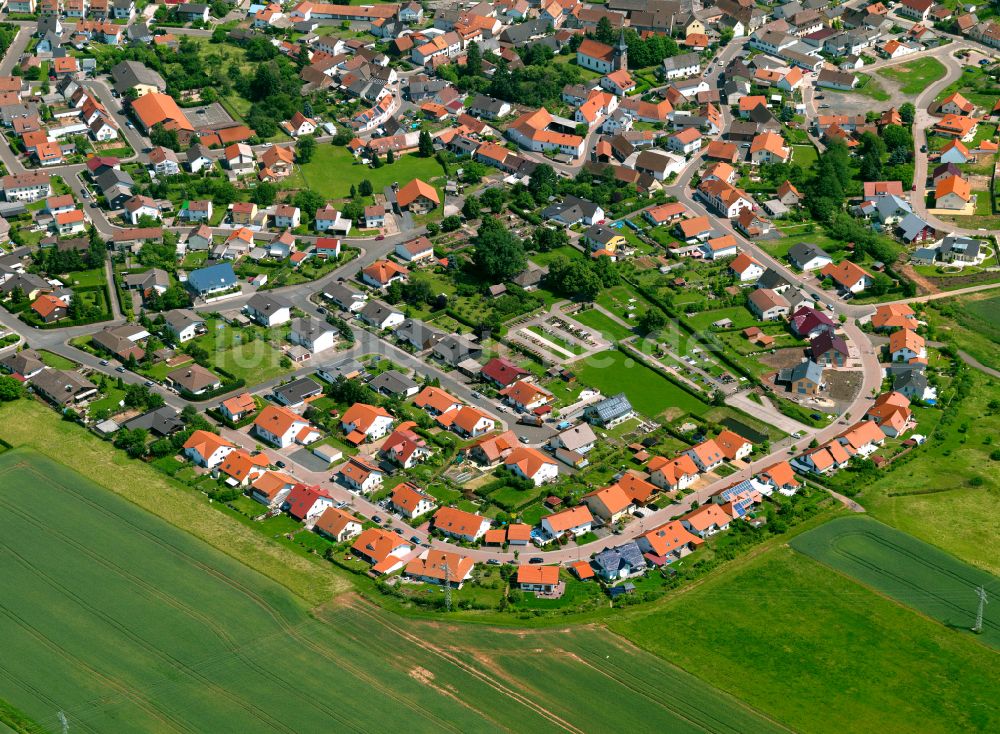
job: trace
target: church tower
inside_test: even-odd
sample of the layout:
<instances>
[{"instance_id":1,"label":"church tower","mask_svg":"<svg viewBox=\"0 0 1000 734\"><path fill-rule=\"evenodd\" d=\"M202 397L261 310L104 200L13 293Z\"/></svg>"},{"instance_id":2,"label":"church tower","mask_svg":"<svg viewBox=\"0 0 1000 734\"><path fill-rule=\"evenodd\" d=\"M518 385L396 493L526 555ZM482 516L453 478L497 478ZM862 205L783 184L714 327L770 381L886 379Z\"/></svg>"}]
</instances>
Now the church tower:
<instances>
[{"instance_id":1,"label":"church tower","mask_svg":"<svg viewBox=\"0 0 1000 734\"><path fill-rule=\"evenodd\" d=\"M627 46L624 35L624 28L620 33L619 39L615 47L612 65L614 70L627 70Z\"/></svg>"}]
</instances>

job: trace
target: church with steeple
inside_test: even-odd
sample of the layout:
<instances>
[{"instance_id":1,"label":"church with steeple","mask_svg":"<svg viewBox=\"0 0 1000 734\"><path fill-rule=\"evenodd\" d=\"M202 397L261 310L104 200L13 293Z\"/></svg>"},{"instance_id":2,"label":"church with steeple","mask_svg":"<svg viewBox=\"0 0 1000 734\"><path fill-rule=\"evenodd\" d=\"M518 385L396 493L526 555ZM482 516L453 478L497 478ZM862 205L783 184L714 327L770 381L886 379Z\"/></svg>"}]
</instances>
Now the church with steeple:
<instances>
[{"instance_id":1,"label":"church with steeple","mask_svg":"<svg viewBox=\"0 0 1000 734\"><path fill-rule=\"evenodd\" d=\"M611 46L589 38L583 40L577 50L577 65L602 74L606 74L620 70L627 70L627 46L623 30L615 45Z\"/></svg>"},{"instance_id":2,"label":"church with steeple","mask_svg":"<svg viewBox=\"0 0 1000 734\"><path fill-rule=\"evenodd\" d=\"M628 66L627 59L628 52L624 34L624 29L621 29L618 41L615 46L612 63L613 66L612 71L623 70L627 70Z\"/></svg>"}]
</instances>

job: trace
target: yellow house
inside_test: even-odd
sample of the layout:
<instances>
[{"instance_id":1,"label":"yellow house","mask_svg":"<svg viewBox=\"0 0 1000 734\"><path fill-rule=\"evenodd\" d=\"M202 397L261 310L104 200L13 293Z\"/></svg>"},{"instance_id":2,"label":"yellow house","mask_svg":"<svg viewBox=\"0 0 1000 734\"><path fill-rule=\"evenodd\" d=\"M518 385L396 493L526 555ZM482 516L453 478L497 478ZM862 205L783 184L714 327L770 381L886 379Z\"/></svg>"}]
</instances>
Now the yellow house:
<instances>
[{"instance_id":1,"label":"yellow house","mask_svg":"<svg viewBox=\"0 0 1000 734\"><path fill-rule=\"evenodd\" d=\"M586 230L584 234L584 239L592 251L605 250L610 253L616 253L619 247L624 247L627 242L626 238L615 229L602 224L595 224Z\"/></svg>"},{"instance_id":2,"label":"yellow house","mask_svg":"<svg viewBox=\"0 0 1000 734\"><path fill-rule=\"evenodd\" d=\"M685 29L685 38L694 34L706 34L706 28L702 21L697 18L693 18L688 24Z\"/></svg>"},{"instance_id":3,"label":"yellow house","mask_svg":"<svg viewBox=\"0 0 1000 734\"><path fill-rule=\"evenodd\" d=\"M249 202L236 202L230 205L231 211L231 218L233 223L239 225L248 225L252 224L258 212L256 204Z\"/></svg>"}]
</instances>

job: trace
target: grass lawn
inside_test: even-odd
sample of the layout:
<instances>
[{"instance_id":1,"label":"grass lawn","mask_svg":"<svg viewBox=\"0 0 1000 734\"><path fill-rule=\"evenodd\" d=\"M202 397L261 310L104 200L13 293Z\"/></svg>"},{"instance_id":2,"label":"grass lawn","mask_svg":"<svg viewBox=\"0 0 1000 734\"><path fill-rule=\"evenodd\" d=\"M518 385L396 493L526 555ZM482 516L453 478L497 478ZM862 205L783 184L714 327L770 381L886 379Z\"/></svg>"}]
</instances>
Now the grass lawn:
<instances>
[{"instance_id":1,"label":"grass lawn","mask_svg":"<svg viewBox=\"0 0 1000 734\"><path fill-rule=\"evenodd\" d=\"M655 418L671 408L679 408L684 412L701 415L709 409L708 405L644 365L621 352L616 350L599 353L580 362L575 370L580 381L598 389L607 397L624 391L636 410L650 418Z\"/></svg>"},{"instance_id":2,"label":"grass lawn","mask_svg":"<svg viewBox=\"0 0 1000 734\"><path fill-rule=\"evenodd\" d=\"M349 197L351 185L358 185L364 178L371 182L376 193L394 182L404 185L414 178L419 178L429 183L434 183L433 179L441 179L444 173L439 163L433 158L422 158L413 154L401 156L392 164L376 169L358 163L347 149L326 144L317 146L313 159L309 163L298 167L298 173L304 185L329 199L337 199Z\"/></svg>"},{"instance_id":3,"label":"grass lawn","mask_svg":"<svg viewBox=\"0 0 1000 734\"><path fill-rule=\"evenodd\" d=\"M976 615L977 597L969 590L982 586L993 599L1000 594L1000 578L973 567L905 533L863 516L840 517L794 538L791 543L793 548L826 565L956 630L973 634L969 628ZM986 606L983 633L974 639L1000 649L1000 608Z\"/></svg>"},{"instance_id":4,"label":"grass lawn","mask_svg":"<svg viewBox=\"0 0 1000 734\"><path fill-rule=\"evenodd\" d=\"M574 320L599 332L606 338L612 341L616 341L628 338L633 336L633 332L628 328L613 320L603 313L595 309L578 312L572 316Z\"/></svg>"},{"instance_id":5,"label":"grass lawn","mask_svg":"<svg viewBox=\"0 0 1000 734\"><path fill-rule=\"evenodd\" d=\"M878 74L887 78L901 83L900 92L904 94L916 95L923 91L930 85L944 77L946 70L943 64L935 58L928 56L880 70Z\"/></svg>"},{"instance_id":6,"label":"grass lawn","mask_svg":"<svg viewBox=\"0 0 1000 734\"><path fill-rule=\"evenodd\" d=\"M584 257L583 253L568 245L560 247L544 252L538 252L529 255L529 260L540 266L546 266L559 257L563 257L570 260Z\"/></svg>"},{"instance_id":7,"label":"grass lawn","mask_svg":"<svg viewBox=\"0 0 1000 734\"><path fill-rule=\"evenodd\" d=\"M597 297L597 303L626 322L637 318L646 311L649 305L646 300L628 285L617 285L603 290Z\"/></svg>"},{"instance_id":8,"label":"grass lawn","mask_svg":"<svg viewBox=\"0 0 1000 734\"><path fill-rule=\"evenodd\" d=\"M1000 679L995 674L995 655L973 639L958 634L879 595L787 547L779 545L674 597L651 613L611 622L610 628L654 653L668 658L708 682L744 696L751 681L753 702L760 710L795 729L820 733L878 729L886 731L990 731L1000 727L1000 714L991 703L1000 693ZM821 716L817 710L817 700L823 700Z\"/></svg>"},{"instance_id":9,"label":"grass lawn","mask_svg":"<svg viewBox=\"0 0 1000 734\"><path fill-rule=\"evenodd\" d=\"M46 350L40 350L39 355L43 363L49 367L54 369L69 370L74 370L79 366L75 362L62 356Z\"/></svg>"},{"instance_id":10,"label":"grass lawn","mask_svg":"<svg viewBox=\"0 0 1000 734\"><path fill-rule=\"evenodd\" d=\"M213 364L240 378L244 379L248 385L255 385L293 371L294 367L283 368L280 363L281 353L263 341L255 341L237 346L213 354Z\"/></svg>"},{"instance_id":11,"label":"grass lawn","mask_svg":"<svg viewBox=\"0 0 1000 734\"><path fill-rule=\"evenodd\" d=\"M686 319L691 326L697 330L710 330L711 324L724 319L732 320L732 326L727 328L741 329L756 325L762 325L747 308L739 307L726 308L699 312Z\"/></svg>"},{"instance_id":12,"label":"grass lawn","mask_svg":"<svg viewBox=\"0 0 1000 734\"><path fill-rule=\"evenodd\" d=\"M106 284L105 272L103 268L96 268L94 269L72 272L67 274L66 278L68 286L101 286Z\"/></svg>"},{"instance_id":13,"label":"grass lawn","mask_svg":"<svg viewBox=\"0 0 1000 734\"><path fill-rule=\"evenodd\" d=\"M891 97L881 86L876 79L866 74L860 73L856 75L858 82L858 86L849 91L845 90L834 90L843 93L854 93L869 97L874 100L879 101L888 101Z\"/></svg>"},{"instance_id":14,"label":"grass lawn","mask_svg":"<svg viewBox=\"0 0 1000 734\"><path fill-rule=\"evenodd\" d=\"M793 154L792 163L797 166L810 171L818 159L818 154L815 148L812 144L792 145Z\"/></svg>"},{"instance_id":15,"label":"grass lawn","mask_svg":"<svg viewBox=\"0 0 1000 734\"><path fill-rule=\"evenodd\" d=\"M126 392L115 387L109 387L105 396L91 403L88 407L88 411L90 415L95 415L102 410L108 410L113 414L120 408L120 403L124 398Z\"/></svg>"}]
</instances>

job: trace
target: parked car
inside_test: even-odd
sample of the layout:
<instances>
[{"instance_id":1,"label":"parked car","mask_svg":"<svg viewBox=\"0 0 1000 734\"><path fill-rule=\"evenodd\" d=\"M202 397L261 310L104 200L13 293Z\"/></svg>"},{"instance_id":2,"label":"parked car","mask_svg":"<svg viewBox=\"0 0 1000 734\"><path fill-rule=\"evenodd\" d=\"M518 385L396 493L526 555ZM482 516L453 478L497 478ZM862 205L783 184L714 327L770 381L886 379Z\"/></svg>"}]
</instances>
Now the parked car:
<instances>
[{"instance_id":1,"label":"parked car","mask_svg":"<svg viewBox=\"0 0 1000 734\"><path fill-rule=\"evenodd\" d=\"M490 558L492 559L488 559L487 564L490 565L501 565L501 562L497 559L496 559Z\"/></svg>"},{"instance_id":2,"label":"parked car","mask_svg":"<svg viewBox=\"0 0 1000 734\"><path fill-rule=\"evenodd\" d=\"M109 365L109 361L105 359L104 359L100 361L100 364L103 366L107 366Z\"/></svg>"},{"instance_id":3,"label":"parked car","mask_svg":"<svg viewBox=\"0 0 1000 734\"><path fill-rule=\"evenodd\" d=\"M275 462L275 465L279 468L285 468L286 466L285 462L279 460Z\"/></svg>"},{"instance_id":4,"label":"parked car","mask_svg":"<svg viewBox=\"0 0 1000 734\"><path fill-rule=\"evenodd\" d=\"M155 383L153 381L147 380L143 383L145 387L153 387Z\"/></svg>"},{"instance_id":5,"label":"parked car","mask_svg":"<svg viewBox=\"0 0 1000 734\"><path fill-rule=\"evenodd\" d=\"M416 544L420 544L420 539L419 537L414 535L410 537L410 541Z\"/></svg>"},{"instance_id":6,"label":"parked car","mask_svg":"<svg viewBox=\"0 0 1000 734\"><path fill-rule=\"evenodd\" d=\"M126 371L124 367L123 366L119 366L115 368L116 371L120 373L125 373Z\"/></svg>"},{"instance_id":7,"label":"parked car","mask_svg":"<svg viewBox=\"0 0 1000 734\"><path fill-rule=\"evenodd\" d=\"M544 563L544 558L540 557L533 557L529 560L529 564L539 564Z\"/></svg>"},{"instance_id":8,"label":"parked car","mask_svg":"<svg viewBox=\"0 0 1000 734\"><path fill-rule=\"evenodd\" d=\"M372 519L373 522L380 524L382 523L382 518L379 516L373 516Z\"/></svg>"}]
</instances>

